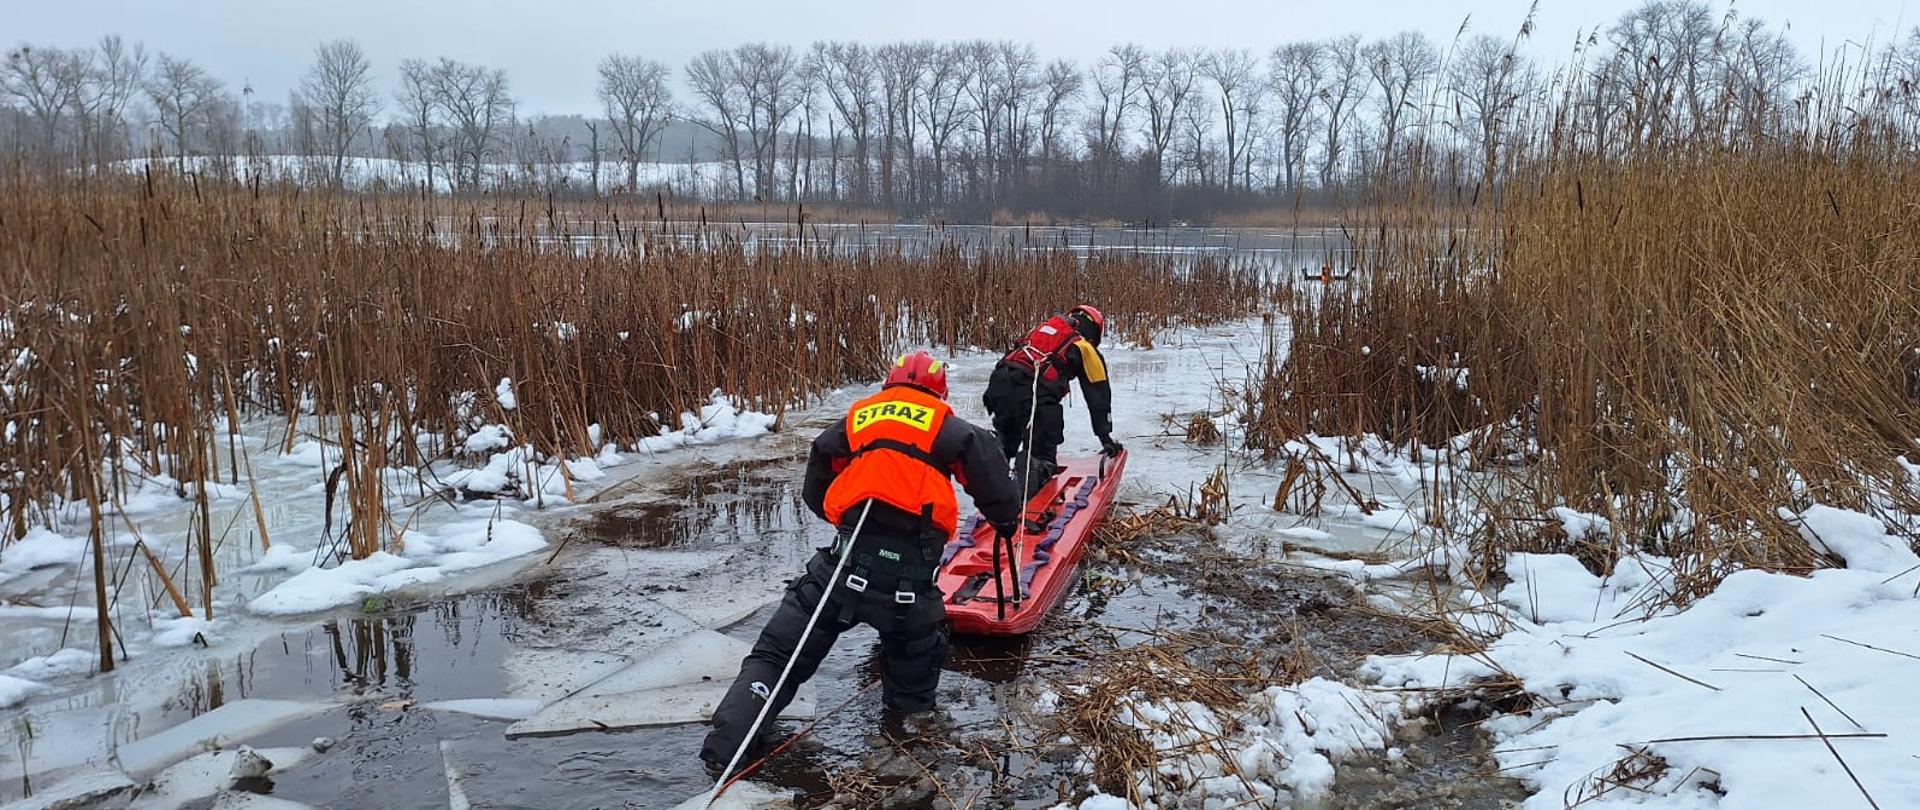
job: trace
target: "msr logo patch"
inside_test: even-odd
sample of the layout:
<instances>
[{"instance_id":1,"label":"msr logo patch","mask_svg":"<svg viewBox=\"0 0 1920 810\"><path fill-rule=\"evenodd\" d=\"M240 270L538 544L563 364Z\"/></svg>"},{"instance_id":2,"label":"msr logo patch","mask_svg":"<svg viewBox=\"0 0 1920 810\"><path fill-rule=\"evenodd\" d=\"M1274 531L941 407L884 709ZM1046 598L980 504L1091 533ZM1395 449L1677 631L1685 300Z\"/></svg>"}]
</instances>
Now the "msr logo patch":
<instances>
[{"instance_id":1,"label":"msr logo patch","mask_svg":"<svg viewBox=\"0 0 1920 810\"><path fill-rule=\"evenodd\" d=\"M869 405L854 411L852 419L852 430L856 432L883 421L892 421L908 425L923 431L931 431L933 409L902 402L888 402Z\"/></svg>"}]
</instances>

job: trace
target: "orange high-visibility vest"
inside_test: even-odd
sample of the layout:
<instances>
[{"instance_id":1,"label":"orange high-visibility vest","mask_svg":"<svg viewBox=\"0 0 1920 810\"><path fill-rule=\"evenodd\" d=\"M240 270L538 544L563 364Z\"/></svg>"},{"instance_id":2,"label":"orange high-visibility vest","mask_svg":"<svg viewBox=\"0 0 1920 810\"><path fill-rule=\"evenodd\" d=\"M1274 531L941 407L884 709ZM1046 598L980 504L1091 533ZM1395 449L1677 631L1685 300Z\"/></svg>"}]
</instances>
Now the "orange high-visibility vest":
<instances>
[{"instance_id":1,"label":"orange high-visibility vest","mask_svg":"<svg viewBox=\"0 0 1920 810\"><path fill-rule=\"evenodd\" d=\"M870 499L928 518L939 529L950 536L958 526L958 507L948 470L941 468L932 453L934 442L952 409L945 401L911 386L892 386L854 404L848 412L845 426L853 456L847 467L834 479L825 496L824 510L829 520L839 526L847 511Z\"/></svg>"}]
</instances>

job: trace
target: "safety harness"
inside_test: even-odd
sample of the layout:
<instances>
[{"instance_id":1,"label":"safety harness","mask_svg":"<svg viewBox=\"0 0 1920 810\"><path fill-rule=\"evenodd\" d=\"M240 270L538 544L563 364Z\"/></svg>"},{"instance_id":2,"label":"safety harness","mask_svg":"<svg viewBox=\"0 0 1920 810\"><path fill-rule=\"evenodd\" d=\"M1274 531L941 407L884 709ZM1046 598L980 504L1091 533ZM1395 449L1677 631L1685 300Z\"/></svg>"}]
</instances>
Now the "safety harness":
<instances>
[{"instance_id":1,"label":"safety harness","mask_svg":"<svg viewBox=\"0 0 1920 810\"><path fill-rule=\"evenodd\" d=\"M912 609L923 596L931 595L937 561L929 560L921 542L900 543L898 537L887 539L873 536L854 538L844 530L836 539L832 554L837 556L845 550L843 545L851 540L853 544L842 583L848 591L860 594L860 598L887 601L894 606L894 624L897 629L905 624ZM844 599L841 604L838 619L843 624L851 624L857 612L859 599Z\"/></svg>"},{"instance_id":2,"label":"safety harness","mask_svg":"<svg viewBox=\"0 0 1920 810\"><path fill-rule=\"evenodd\" d=\"M1058 382L1066 360L1066 351L1080 336L1066 316L1055 315L1040 325L1027 335L1020 347L1005 355L1004 360L1007 364L1024 369L1036 376L1036 381L1051 384Z\"/></svg>"}]
</instances>

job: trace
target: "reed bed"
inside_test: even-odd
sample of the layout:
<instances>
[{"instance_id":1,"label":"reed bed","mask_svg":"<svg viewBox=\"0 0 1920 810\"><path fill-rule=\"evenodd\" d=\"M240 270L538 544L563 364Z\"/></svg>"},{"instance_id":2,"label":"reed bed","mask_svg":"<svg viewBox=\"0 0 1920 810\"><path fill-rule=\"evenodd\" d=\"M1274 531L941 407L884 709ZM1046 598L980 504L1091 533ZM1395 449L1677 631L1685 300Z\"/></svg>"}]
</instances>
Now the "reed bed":
<instances>
[{"instance_id":1,"label":"reed bed","mask_svg":"<svg viewBox=\"0 0 1920 810\"><path fill-rule=\"evenodd\" d=\"M1472 501L1488 518L1471 528L1480 569L1497 573L1509 551L1570 551L1603 573L1623 552L1644 551L1677 558L1673 598L1681 603L1706 593L1727 573L1749 567L1798 573L1838 562L1815 553L1793 514L1817 502L1865 511L1912 538L1920 500L1910 466L1920 432L1915 383L1920 361L1920 153L1906 130L1843 114L1816 115L1770 139L1727 138L1710 126L1671 141L1602 149L1575 135L1602 127L1571 90L1564 104L1541 115L1537 135L1496 187L1446 182L1458 169L1430 155L1407 170L1414 179L1390 190L1410 204L1370 210L1366 226L1353 229L1365 262L1350 282L1295 290L1287 307L1292 333L1288 352L1272 351L1248 402L1253 444L1278 457L1300 436L1377 436L1407 451L1487 474L1434 483L1433 502ZM1597 514L1611 525L1598 537L1569 538L1542 515L1557 505Z\"/></svg>"},{"instance_id":2,"label":"reed bed","mask_svg":"<svg viewBox=\"0 0 1920 810\"><path fill-rule=\"evenodd\" d=\"M779 412L849 381L877 378L892 354L909 346L1002 347L1051 310L1097 301L1120 334L1233 317L1275 293L1258 268L1228 262L1014 250L851 253L799 238L778 249L749 246L719 230L623 220L621 209L563 212L528 201L465 206L390 197L317 195L290 188L212 184L155 172L139 179L75 183L0 177L0 515L7 543L36 526L110 532L132 495L162 487L196 507L196 565L176 602L212 612L215 571L207 504L212 488L251 488L254 473L239 443L243 424L273 421L282 448L313 440L329 447L328 499L347 517L337 526L351 557L401 544L410 517L389 511L389 496L409 479L396 473L463 456L475 431L500 427L542 458L566 460L658 434L723 390L739 407Z\"/></svg>"}]
</instances>

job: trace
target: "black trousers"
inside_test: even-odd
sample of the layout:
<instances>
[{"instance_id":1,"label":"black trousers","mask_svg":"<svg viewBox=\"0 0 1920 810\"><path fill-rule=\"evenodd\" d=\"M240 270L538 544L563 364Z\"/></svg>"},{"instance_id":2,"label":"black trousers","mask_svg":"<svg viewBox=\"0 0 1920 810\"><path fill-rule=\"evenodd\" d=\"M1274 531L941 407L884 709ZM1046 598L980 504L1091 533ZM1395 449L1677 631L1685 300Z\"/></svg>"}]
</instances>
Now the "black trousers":
<instances>
[{"instance_id":1,"label":"black trousers","mask_svg":"<svg viewBox=\"0 0 1920 810\"><path fill-rule=\"evenodd\" d=\"M949 628L941 596L931 582L921 582L914 603L904 606L895 601L896 586L882 588L874 581L863 594L849 589L845 580L852 569L851 561L794 664L786 685L777 696L769 694L824 593L836 559L824 549L808 563L806 572L789 586L777 610L760 635L731 688L713 714L712 729L701 748L702 759L724 763L731 759L769 697L773 705L759 731L762 739L778 715L790 703L799 686L812 677L841 634L860 623L877 629L881 644L883 699L889 708L909 714L934 708L941 670L949 650ZM748 754L756 754L762 741L757 739Z\"/></svg>"},{"instance_id":2,"label":"black trousers","mask_svg":"<svg viewBox=\"0 0 1920 810\"><path fill-rule=\"evenodd\" d=\"M992 373L983 401L992 418L992 425L1000 440L1003 452L1013 464L1013 476L1027 499L1031 499L1058 470L1057 449L1064 441L1064 417L1060 393L1044 384L1037 388L1037 403L1033 377L1022 370L1001 365ZM1027 426L1030 415L1033 421L1032 435L1028 435Z\"/></svg>"}]
</instances>

